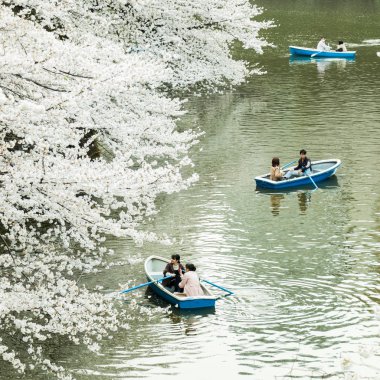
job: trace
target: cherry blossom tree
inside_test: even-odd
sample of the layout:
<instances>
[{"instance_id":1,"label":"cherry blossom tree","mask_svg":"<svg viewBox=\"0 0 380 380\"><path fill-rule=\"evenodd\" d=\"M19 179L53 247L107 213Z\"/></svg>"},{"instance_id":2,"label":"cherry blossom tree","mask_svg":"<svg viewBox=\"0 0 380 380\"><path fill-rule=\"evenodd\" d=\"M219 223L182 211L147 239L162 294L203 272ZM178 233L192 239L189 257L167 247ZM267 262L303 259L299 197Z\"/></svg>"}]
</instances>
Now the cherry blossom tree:
<instances>
[{"instance_id":1,"label":"cherry blossom tree","mask_svg":"<svg viewBox=\"0 0 380 380\"><path fill-rule=\"evenodd\" d=\"M155 200L159 194L181 191L197 180L197 175L183 176L184 167L193 165L187 152L197 142L201 132L192 130L179 132L175 124L184 113L183 101L170 94L200 85L212 89L241 82L250 72L245 62L233 60L230 53L230 44L239 40L245 48L251 48L260 53L266 42L259 37L259 31L272 25L267 22L258 22L253 19L262 12L247 1L208 1L150 0L122 2L113 0L89 1L10 0L1 3L0 12L0 323L3 329L0 338L0 360L9 361L18 372L36 369L54 373L59 378L71 378L70 374L46 358L43 342L61 336L74 343L83 343L95 351L102 338L122 324L123 317L109 298L78 285L78 276L83 273L90 273L103 263L105 255L113 252L101 247L107 236L131 237L139 244L146 240L162 239L141 228L141 220L156 213Z\"/></svg>"}]
</instances>

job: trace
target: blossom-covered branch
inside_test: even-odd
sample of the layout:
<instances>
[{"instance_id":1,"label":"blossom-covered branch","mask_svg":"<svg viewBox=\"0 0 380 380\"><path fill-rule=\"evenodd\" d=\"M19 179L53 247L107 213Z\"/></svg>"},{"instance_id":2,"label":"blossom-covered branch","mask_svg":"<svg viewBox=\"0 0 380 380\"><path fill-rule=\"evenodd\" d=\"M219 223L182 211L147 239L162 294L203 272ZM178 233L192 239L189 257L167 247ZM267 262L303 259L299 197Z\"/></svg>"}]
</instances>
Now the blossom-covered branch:
<instances>
[{"instance_id":1,"label":"blossom-covered branch","mask_svg":"<svg viewBox=\"0 0 380 380\"><path fill-rule=\"evenodd\" d=\"M61 336L75 343L81 342L94 350L103 336L117 328L121 316L112 303L101 295L79 286L76 280L80 274L94 271L109 251L101 247L106 235L133 238L137 243L158 238L140 227L144 218L157 212L155 202L159 194L176 192L187 188L197 179L197 175L183 176L183 168L192 164L188 154L190 148L197 143L200 132L190 130L179 132L175 124L184 113L182 101L170 96L169 88L183 89L200 83L210 87L241 82L248 73L245 63L233 60L229 49L232 42L239 39L245 47L261 52L266 42L259 37L259 31L271 24L253 21L261 11L247 1L233 1L226 2L198 0L186 3L175 0L159 0L121 2L110 0L100 2L69 0L54 2L46 0L9 0L0 6L0 270L0 321L3 332L0 338L0 358L11 363L17 371L33 370L36 366L61 378L70 378L70 374L47 359L41 342ZM11 336L19 336L22 343L15 346ZM95 146L97 154L88 154Z\"/></svg>"}]
</instances>

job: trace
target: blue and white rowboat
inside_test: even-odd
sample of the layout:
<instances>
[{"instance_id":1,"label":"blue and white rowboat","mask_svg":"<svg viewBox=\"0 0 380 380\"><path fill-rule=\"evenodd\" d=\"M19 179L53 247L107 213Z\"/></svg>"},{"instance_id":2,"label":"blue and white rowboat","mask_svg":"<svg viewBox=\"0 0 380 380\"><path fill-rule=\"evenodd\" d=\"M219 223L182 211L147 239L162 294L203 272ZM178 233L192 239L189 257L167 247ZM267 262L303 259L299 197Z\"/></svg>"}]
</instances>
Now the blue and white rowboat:
<instances>
[{"instance_id":1,"label":"blue and white rowboat","mask_svg":"<svg viewBox=\"0 0 380 380\"><path fill-rule=\"evenodd\" d=\"M357 51L353 51L339 52L333 50L329 51L323 51L311 48L300 47L294 46L289 46L289 50L290 54L295 55L311 57L320 58L340 58L351 59L355 58L356 52Z\"/></svg>"},{"instance_id":2,"label":"blue and white rowboat","mask_svg":"<svg viewBox=\"0 0 380 380\"><path fill-rule=\"evenodd\" d=\"M173 293L160 283L155 282L149 285L153 291L153 292L170 303L177 306L182 309L189 309L210 308L215 307L215 304L217 297L209 290L201 284L204 294L203 296L188 297L183 293ZM148 281L154 281L162 278L165 267L170 261L158 256L151 256L146 259L144 266Z\"/></svg>"},{"instance_id":3,"label":"blue and white rowboat","mask_svg":"<svg viewBox=\"0 0 380 380\"><path fill-rule=\"evenodd\" d=\"M257 187L273 189L283 189L313 185L311 179L306 175L304 175L288 179L283 179L279 181L274 181L270 180L270 173L263 175L255 177ZM341 164L341 160L337 159L333 159L329 160L321 160L312 162L312 171L309 176L314 180L315 184L323 181L335 174L338 168ZM284 172L292 170L295 166L288 168Z\"/></svg>"}]
</instances>

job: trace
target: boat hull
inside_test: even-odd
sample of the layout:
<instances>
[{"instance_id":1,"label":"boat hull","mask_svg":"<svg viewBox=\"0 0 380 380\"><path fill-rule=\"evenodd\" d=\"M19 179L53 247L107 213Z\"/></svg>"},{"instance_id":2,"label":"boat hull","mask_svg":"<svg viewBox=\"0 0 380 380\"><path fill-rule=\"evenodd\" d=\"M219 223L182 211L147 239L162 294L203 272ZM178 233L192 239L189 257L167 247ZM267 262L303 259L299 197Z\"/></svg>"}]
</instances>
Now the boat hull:
<instances>
[{"instance_id":1,"label":"boat hull","mask_svg":"<svg viewBox=\"0 0 380 380\"><path fill-rule=\"evenodd\" d=\"M356 54L356 51L336 52L338 51L321 51L316 49L308 48L293 46L289 46L289 50L290 54L294 55L310 57L314 55L313 57L318 58L340 58L351 59L355 58Z\"/></svg>"},{"instance_id":2,"label":"boat hull","mask_svg":"<svg viewBox=\"0 0 380 380\"><path fill-rule=\"evenodd\" d=\"M171 304L176 306L181 309L188 309L215 308L216 297L207 289L202 285L202 288L206 294L204 296L190 297L186 297L172 293L160 283L152 283L150 286L153 292ZM169 260L156 256L150 256L145 262L145 271L148 281L153 281L163 277L163 271Z\"/></svg>"},{"instance_id":3,"label":"boat hull","mask_svg":"<svg viewBox=\"0 0 380 380\"><path fill-rule=\"evenodd\" d=\"M255 177L257 187L263 188L280 190L285 189L301 187L309 186L313 186L313 185L309 177L305 175L298 177L286 180L278 181L273 181L268 178L269 174L264 175ZM334 175L341 164L341 160L335 159L333 160L323 160L312 162L312 168L313 170L310 176L314 181L315 183L319 183ZM288 169L291 170L292 168Z\"/></svg>"}]
</instances>

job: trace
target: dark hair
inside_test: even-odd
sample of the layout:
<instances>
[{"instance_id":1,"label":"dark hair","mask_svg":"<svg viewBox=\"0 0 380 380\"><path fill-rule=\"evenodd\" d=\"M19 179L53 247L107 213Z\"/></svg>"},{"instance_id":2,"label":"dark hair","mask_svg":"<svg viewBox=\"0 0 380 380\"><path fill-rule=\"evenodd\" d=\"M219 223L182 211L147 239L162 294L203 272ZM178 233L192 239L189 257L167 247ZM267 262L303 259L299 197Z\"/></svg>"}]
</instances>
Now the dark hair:
<instances>
[{"instance_id":1,"label":"dark hair","mask_svg":"<svg viewBox=\"0 0 380 380\"><path fill-rule=\"evenodd\" d=\"M195 265L191 263L188 263L184 266L190 271L196 271L196 269Z\"/></svg>"},{"instance_id":2,"label":"dark hair","mask_svg":"<svg viewBox=\"0 0 380 380\"><path fill-rule=\"evenodd\" d=\"M280 163L280 161L278 157L274 157L273 159L272 157L272 167L278 166Z\"/></svg>"},{"instance_id":3,"label":"dark hair","mask_svg":"<svg viewBox=\"0 0 380 380\"><path fill-rule=\"evenodd\" d=\"M338 41L338 43L339 45L343 44L343 41Z\"/></svg>"},{"instance_id":4,"label":"dark hair","mask_svg":"<svg viewBox=\"0 0 380 380\"><path fill-rule=\"evenodd\" d=\"M180 262L180 255L178 254L173 254L171 257L171 258L176 260L176 261Z\"/></svg>"},{"instance_id":5,"label":"dark hair","mask_svg":"<svg viewBox=\"0 0 380 380\"><path fill-rule=\"evenodd\" d=\"M307 153L305 149L301 149L300 152L300 154L305 154L306 156L306 152Z\"/></svg>"}]
</instances>

